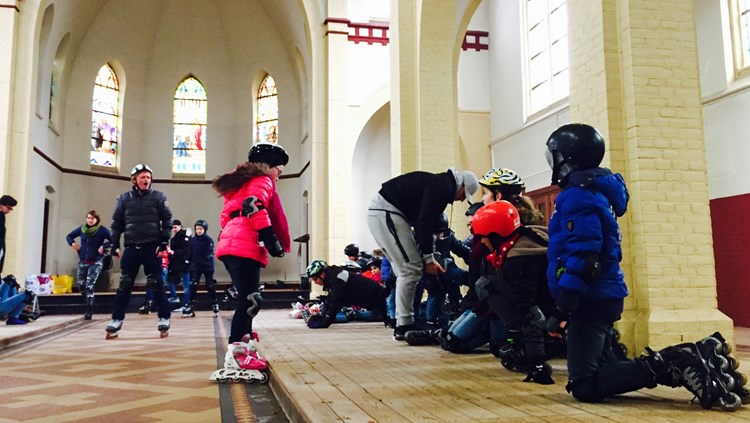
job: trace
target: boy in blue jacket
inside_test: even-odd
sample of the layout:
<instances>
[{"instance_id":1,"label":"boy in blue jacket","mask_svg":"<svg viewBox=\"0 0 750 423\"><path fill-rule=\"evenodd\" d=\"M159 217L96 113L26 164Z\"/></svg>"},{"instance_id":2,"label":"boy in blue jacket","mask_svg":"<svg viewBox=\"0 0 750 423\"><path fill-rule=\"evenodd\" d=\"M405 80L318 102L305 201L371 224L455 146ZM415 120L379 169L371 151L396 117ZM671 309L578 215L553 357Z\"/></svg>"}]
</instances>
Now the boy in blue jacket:
<instances>
[{"instance_id":1,"label":"boy in blue jacket","mask_svg":"<svg viewBox=\"0 0 750 423\"><path fill-rule=\"evenodd\" d=\"M191 289L197 290L197 287L202 275L204 277L207 290L212 302L212 310L216 315L219 311L219 306L216 294L214 274L215 269L214 264L214 240L207 234L208 224L206 220L200 219L195 222L194 227L194 235L190 240L190 244L192 257L190 263ZM194 291L192 298L196 298L198 293Z\"/></svg>"},{"instance_id":2,"label":"boy in blue jacket","mask_svg":"<svg viewBox=\"0 0 750 423\"><path fill-rule=\"evenodd\" d=\"M629 196L623 177L599 166L606 150L604 140L595 128L584 124L569 124L556 129L548 139L546 155L552 171L552 183L560 186L561 190L555 201L555 209L549 224L549 234L547 278L550 291L556 302L556 309L547 320L547 329L552 335L567 333L568 390L578 401L599 402L611 396L661 384L672 387L683 386L696 396L702 406L707 409L718 402L724 410L733 411L742 405L737 393L747 392L727 372L721 351L727 351L721 335L717 333L696 343L684 343L655 352L649 348L637 359L619 361L613 353L614 333L613 323L620 319L625 298L628 292L619 263L622 259L621 234L617 219L626 212Z\"/></svg>"}]
</instances>

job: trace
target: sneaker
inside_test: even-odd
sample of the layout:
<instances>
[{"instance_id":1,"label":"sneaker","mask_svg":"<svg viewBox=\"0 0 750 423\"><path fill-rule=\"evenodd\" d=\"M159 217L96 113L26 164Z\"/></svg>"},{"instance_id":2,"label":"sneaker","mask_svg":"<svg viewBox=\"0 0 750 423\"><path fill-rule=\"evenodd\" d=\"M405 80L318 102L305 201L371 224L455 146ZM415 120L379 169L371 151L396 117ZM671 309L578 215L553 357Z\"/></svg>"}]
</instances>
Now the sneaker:
<instances>
[{"instance_id":1,"label":"sneaker","mask_svg":"<svg viewBox=\"0 0 750 423\"><path fill-rule=\"evenodd\" d=\"M24 321L17 317L9 316L6 321L6 325L24 325L28 323Z\"/></svg>"},{"instance_id":2,"label":"sneaker","mask_svg":"<svg viewBox=\"0 0 750 423\"><path fill-rule=\"evenodd\" d=\"M178 304L180 303L180 299L177 297L172 297L168 299L168 302L171 304Z\"/></svg>"}]
</instances>

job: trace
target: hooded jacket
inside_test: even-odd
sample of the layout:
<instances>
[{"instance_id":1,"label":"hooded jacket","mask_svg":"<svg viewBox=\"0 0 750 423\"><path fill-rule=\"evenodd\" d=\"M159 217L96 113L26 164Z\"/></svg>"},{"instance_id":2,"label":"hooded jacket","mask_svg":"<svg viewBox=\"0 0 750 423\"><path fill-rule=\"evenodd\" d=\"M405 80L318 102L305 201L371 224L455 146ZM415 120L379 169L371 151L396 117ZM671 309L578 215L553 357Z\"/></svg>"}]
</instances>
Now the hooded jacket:
<instances>
[{"instance_id":1,"label":"hooded jacket","mask_svg":"<svg viewBox=\"0 0 750 423\"><path fill-rule=\"evenodd\" d=\"M416 240L422 256L430 256L433 252L433 228L448 204L454 202L457 189L456 179L450 170L445 172L436 174L420 171L411 172L394 178L384 183L379 193L383 198L402 212L407 221L414 227Z\"/></svg>"},{"instance_id":2,"label":"hooded jacket","mask_svg":"<svg viewBox=\"0 0 750 423\"><path fill-rule=\"evenodd\" d=\"M237 190L224 195L224 207L220 216L220 224L222 228L216 250L216 255L219 259L228 255L252 259L258 262L264 267L268 265L268 254L266 248L260 245L258 231L271 225L285 252L290 252L290 239L286 218L275 190L275 183L270 176L261 175L253 177ZM248 217L242 216L232 217L232 213L237 212L242 213L242 202L249 197L254 197L265 207Z\"/></svg>"},{"instance_id":3,"label":"hooded jacket","mask_svg":"<svg viewBox=\"0 0 750 423\"><path fill-rule=\"evenodd\" d=\"M547 278L550 290L559 307L567 311L575 312L581 306L592 307L591 303L601 303L594 308L605 308L618 315L622 308L622 300L628 293L620 263L622 257L620 228L616 219L626 213L629 196L623 177L603 167L572 172L555 202L555 208L549 224L549 238ZM576 276L586 269L585 254L597 254L602 271L592 280L588 282Z\"/></svg>"}]
</instances>

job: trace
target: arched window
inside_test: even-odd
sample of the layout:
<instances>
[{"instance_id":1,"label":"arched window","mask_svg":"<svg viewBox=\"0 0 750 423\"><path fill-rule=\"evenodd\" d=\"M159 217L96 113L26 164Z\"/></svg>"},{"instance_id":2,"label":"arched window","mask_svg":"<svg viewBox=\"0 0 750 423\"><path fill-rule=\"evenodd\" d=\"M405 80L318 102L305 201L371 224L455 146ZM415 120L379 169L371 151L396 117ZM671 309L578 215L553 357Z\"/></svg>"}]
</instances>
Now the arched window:
<instances>
[{"instance_id":1,"label":"arched window","mask_svg":"<svg viewBox=\"0 0 750 423\"><path fill-rule=\"evenodd\" d=\"M92 123L91 144L90 165L112 168L116 167L120 129L119 102L119 85L117 76L108 63L99 69L94 86L92 106Z\"/></svg>"},{"instance_id":2,"label":"arched window","mask_svg":"<svg viewBox=\"0 0 750 423\"><path fill-rule=\"evenodd\" d=\"M264 142L277 143L278 139L278 101L276 84L273 78L268 74L262 82L258 90L257 107L256 142Z\"/></svg>"},{"instance_id":3,"label":"arched window","mask_svg":"<svg viewBox=\"0 0 750 423\"><path fill-rule=\"evenodd\" d=\"M206 163L207 97L204 87L195 77L189 76L181 82L176 90L174 98L174 113L173 161L172 172L178 174L205 174Z\"/></svg>"}]
</instances>

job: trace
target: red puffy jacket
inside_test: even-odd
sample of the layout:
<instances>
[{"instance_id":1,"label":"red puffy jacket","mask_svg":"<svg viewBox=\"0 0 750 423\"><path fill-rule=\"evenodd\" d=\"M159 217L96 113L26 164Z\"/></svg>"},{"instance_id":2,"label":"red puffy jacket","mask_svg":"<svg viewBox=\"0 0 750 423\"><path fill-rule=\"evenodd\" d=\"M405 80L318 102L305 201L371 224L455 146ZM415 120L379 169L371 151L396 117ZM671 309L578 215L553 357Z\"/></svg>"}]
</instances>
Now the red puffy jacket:
<instances>
[{"instance_id":1,"label":"red puffy jacket","mask_svg":"<svg viewBox=\"0 0 750 423\"><path fill-rule=\"evenodd\" d=\"M220 222L222 228L216 250L216 256L220 259L224 256L230 255L240 257L249 258L258 261L264 268L268 263L268 254L266 249L259 244L258 231L272 224L269 215L269 207L273 207L272 200L276 195L275 190L275 185L270 176L256 176L249 180L239 190L224 195L224 207L221 213ZM243 201L249 197L255 197L265 208L248 217L240 216L232 219L230 214L236 211L241 213ZM279 236L280 231L275 230L285 250L289 251L289 242L284 243L284 236ZM284 221L286 227L286 221L283 210L279 210ZM288 240L288 228L284 228L287 232L286 236Z\"/></svg>"}]
</instances>

